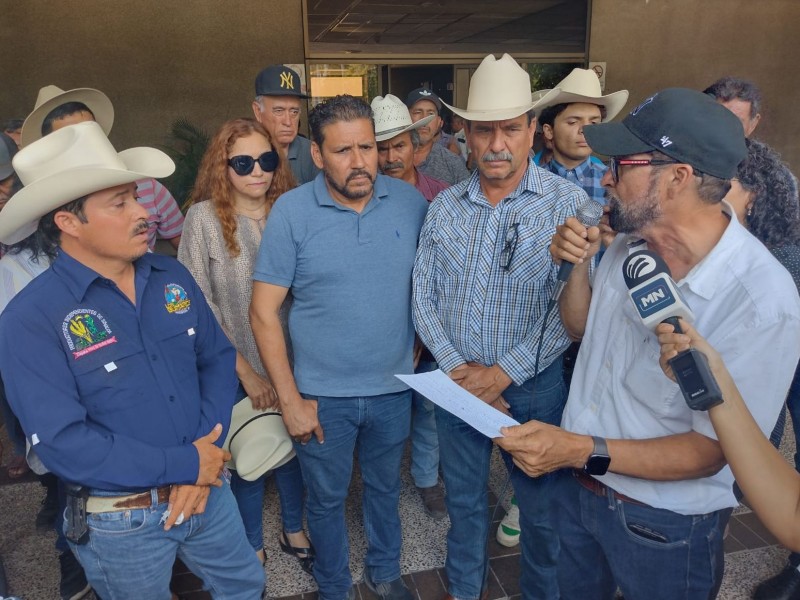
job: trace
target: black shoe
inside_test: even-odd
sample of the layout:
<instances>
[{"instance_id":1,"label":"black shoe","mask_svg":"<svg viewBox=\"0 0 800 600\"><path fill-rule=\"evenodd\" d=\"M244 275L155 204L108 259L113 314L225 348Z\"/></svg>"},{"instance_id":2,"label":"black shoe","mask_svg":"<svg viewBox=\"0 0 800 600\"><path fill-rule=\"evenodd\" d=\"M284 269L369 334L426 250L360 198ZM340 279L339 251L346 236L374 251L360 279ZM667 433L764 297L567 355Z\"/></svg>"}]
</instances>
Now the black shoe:
<instances>
[{"instance_id":1,"label":"black shoe","mask_svg":"<svg viewBox=\"0 0 800 600\"><path fill-rule=\"evenodd\" d=\"M406 586L401 577L388 582L378 583L373 583L367 571L365 569L364 577L364 581L367 587L382 600L412 600L413 596Z\"/></svg>"},{"instance_id":2,"label":"black shoe","mask_svg":"<svg viewBox=\"0 0 800 600\"><path fill-rule=\"evenodd\" d=\"M279 540L279 544L282 551L296 557L300 563L302 569L307 573L313 575L313 569L315 557L315 550L313 544L309 543L309 547L295 547L290 545L286 532L282 530Z\"/></svg>"},{"instance_id":3,"label":"black shoe","mask_svg":"<svg viewBox=\"0 0 800 600\"><path fill-rule=\"evenodd\" d=\"M421 497L425 511L431 518L437 521L444 519L447 515L447 511L444 498L444 491L440 483L438 482L432 486L424 488L415 486Z\"/></svg>"},{"instance_id":4,"label":"black shoe","mask_svg":"<svg viewBox=\"0 0 800 600\"><path fill-rule=\"evenodd\" d=\"M47 492L41 503L41 507L36 516L35 523L37 533L46 533L54 529L56 519L59 512L59 506L57 489L51 492L51 488L46 488Z\"/></svg>"},{"instance_id":5,"label":"black shoe","mask_svg":"<svg viewBox=\"0 0 800 600\"><path fill-rule=\"evenodd\" d=\"M79 600L84 597L90 592L91 588L87 581L84 570L72 552L68 550L59 555L61 579L60 577L60 594L61 600Z\"/></svg>"},{"instance_id":6,"label":"black shoe","mask_svg":"<svg viewBox=\"0 0 800 600\"><path fill-rule=\"evenodd\" d=\"M776 575L764 581L756 587L753 597L754 600L800 600L800 573L796 568L791 565L787 565L783 570Z\"/></svg>"}]
</instances>

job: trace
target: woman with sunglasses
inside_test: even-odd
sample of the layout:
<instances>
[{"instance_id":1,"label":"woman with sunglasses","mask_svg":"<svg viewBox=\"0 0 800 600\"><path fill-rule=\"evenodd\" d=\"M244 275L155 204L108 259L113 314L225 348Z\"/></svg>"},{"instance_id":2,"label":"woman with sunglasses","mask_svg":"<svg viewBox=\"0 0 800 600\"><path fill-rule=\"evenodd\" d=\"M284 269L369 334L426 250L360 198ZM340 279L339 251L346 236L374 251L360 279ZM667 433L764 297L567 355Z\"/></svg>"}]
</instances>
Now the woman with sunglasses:
<instances>
[{"instance_id":1,"label":"woman with sunglasses","mask_svg":"<svg viewBox=\"0 0 800 600\"><path fill-rule=\"evenodd\" d=\"M236 119L224 123L212 140L205 154L191 195L177 258L191 271L221 325L237 350L236 370L240 381L240 397L247 395L256 410L276 409L278 402L259 356L250 325L249 310L252 288L252 273L263 230L271 207L279 196L296 185L287 163L280 159L267 131L253 119ZM294 458L275 470L283 528L280 538L281 549L297 557L303 569L311 573L314 551L302 527L304 489L298 460ZM262 518L265 475L250 483L232 472L231 487L238 504L248 538L262 563L265 559L263 543Z\"/></svg>"}]
</instances>

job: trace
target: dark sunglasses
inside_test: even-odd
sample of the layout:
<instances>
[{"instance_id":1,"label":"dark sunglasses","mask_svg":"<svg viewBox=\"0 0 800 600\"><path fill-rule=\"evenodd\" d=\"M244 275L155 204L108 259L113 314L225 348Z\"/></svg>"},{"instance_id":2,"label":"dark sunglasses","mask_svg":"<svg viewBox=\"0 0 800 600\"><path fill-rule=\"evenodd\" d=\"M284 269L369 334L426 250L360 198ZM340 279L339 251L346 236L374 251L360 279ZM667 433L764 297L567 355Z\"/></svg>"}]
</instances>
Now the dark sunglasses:
<instances>
[{"instance_id":1,"label":"dark sunglasses","mask_svg":"<svg viewBox=\"0 0 800 600\"><path fill-rule=\"evenodd\" d=\"M614 157L610 159L610 167L612 176L615 183L619 183L619 166L646 166L651 165L655 166L671 164L677 164L678 161L661 159L622 159Z\"/></svg>"},{"instance_id":2,"label":"dark sunglasses","mask_svg":"<svg viewBox=\"0 0 800 600\"><path fill-rule=\"evenodd\" d=\"M228 164L238 176L243 176L251 174L257 161L263 172L273 172L277 169L279 162L279 158L278 154L275 150L271 150L262 154L258 158L254 158L248 155L241 155L232 157L228 160Z\"/></svg>"},{"instance_id":3,"label":"dark sunglasses","mask_svg":"<svg viewBox=\"0 0 800 600\"><path fill-rule=\"evenodd\" d=\"M504 270L508 271L519 240L519 223L514 223L507 229L505 240L505 244L500 255L500 265Z\"/></svg>"}]
</instances>

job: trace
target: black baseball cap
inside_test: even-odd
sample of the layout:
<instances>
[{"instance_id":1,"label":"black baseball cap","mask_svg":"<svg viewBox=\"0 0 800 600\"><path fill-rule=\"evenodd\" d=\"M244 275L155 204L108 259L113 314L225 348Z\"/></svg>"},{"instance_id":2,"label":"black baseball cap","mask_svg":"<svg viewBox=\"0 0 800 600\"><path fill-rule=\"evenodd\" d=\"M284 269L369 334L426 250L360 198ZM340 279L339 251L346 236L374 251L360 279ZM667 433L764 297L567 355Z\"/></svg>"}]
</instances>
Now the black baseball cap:
<instances>
[{"instance_id":1,"label":"black baseball cap","mask_svg":"<svg viewBox=\"0 0 800 600\"><path fill-rule=\"evenodd\" d=\"M405 101L406 106L410 109L419 101L423 100L427 100L435 104L438 113L441 113L442 107L442 102L438 96L430 90L422 87L414 90L409 93Z\"/></svg>"},{"instance_id":2,"label":"black baseball cap","mask_svg":"<svg viewBox=\"0 0 800 600\"><path fill-rule=\"evenodd\" d=\"M255 82L255 92L256 96L295 96L301 98L306 98L310 97L301 92L301 81L297 72L283 65L270 65L261 71L257 76Z\"/></svg>"},{"instance_id":3,"label":"black baseball cap","mask_svg":"<svg viewBox=\"0 0 800 600\"><path fill-rule=\"evenodd\" d=\"M698 171L723 179L730 179L736 176L737 167L747 155L743 128L738 118L730 111L707 95L695 90L683 88L668 88L653 95L645 100L620 122L604 123L587 126L583 130L587 142L593 151L609 156L621 156L658 151L682 163L689 164Z\"/></svg>"}]
</instances>

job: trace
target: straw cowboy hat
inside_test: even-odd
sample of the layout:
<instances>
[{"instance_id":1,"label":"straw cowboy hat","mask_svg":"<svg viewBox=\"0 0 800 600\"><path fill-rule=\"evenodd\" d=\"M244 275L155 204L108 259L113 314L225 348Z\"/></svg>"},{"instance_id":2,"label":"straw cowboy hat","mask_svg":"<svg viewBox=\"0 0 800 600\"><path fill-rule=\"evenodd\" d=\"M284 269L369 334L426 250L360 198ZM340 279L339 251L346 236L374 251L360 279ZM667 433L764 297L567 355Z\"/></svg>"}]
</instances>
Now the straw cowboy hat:
<instances>
[{"instance_id":1,"label":"straw cowboy hat","mask_svg":"<svg viewBox=\"0 0 800 600\"><path fill-rule=\"evenodd\" d=\"M534 108L538 118L543 109L563 103L588 103L605 107L605 115L601 122L611 121L622 110L628 99L628 90L622 90L603 96L599 79L594 71L590 69L574 68L571 73L560 82L552 90L542 90L533 94L541 94Z\"/></svg>"},{"instance_id":2,"label":"straw cowboy hat","mask_svg":"<svg viewBox=\"0 0 800 600\"><path fill-rule=\"evenodd\" d=\"M403 133L422 127L432 121L436 115L429 115L416 122L412 122L408 107L398 98L390 93L383 97L378 95L373 99L371 105L374 115L376 141L381 142L392 138Z\"/></svg>"},{"instance_id":3,"label":"straw cowboy hat","mask_svg":"<svg viewBox=\"0 0 800 600\"><path fill-rule=\"evenodd\" d=\"M237 471L238 475L246 481L254 481L267 472L283 465L295 456L292 442L284 425L281 414L275 411L260 411L253 408L249 396L234 404L228 435L223 446L232 456L229 466Z\"/></svg>"},{"instance_id":4,"label":"straw cowboy hat","mask_svg":"<svg viewBox=\"0 0 800 600\"><path fill-rule=\"evenodd\" d=\"M0 214L0 242L10 245L26 238L35 231L42 216L72 201L92 193L145 178L157 178L169 176L176 169L173 161L162 151L146 147L133 148L117 153L99 124L92 121L63 128L21 149L13 159L13 166L24 187L10 199Z\"/></svg>"},{"instance_id":5,"label":"straw cowboy hat","mask_svg":"<svg viewBox=\"0 0 800 600\"><path fill-rule=\"evenodd\" d=\"M94 115L95 119L101 126L107 136L110 132L114 119L114 110L110 99L101 91L89 88L81 88L65 91L54 85L49 85L40 89L34 109L25 120L21 131L20 146L23 147L37 140L42 137L41 129L44 119L53 109L70 102L80 102L87 106Z\"/></svg>"},{"instance_id":6,"label":"straw cowboy hat","mask_svg":"<svg viewBox=\"0 0 800 600\"><path fill-rule=\"evenodd\" d=\"M498 60L491 54L485 57L471 78L466 109L459 109L444 103L451 111L465 119L473 121L497 121L515 118L526 113L533 108L529 74L509 55L505 54Z\"/></svg>"}]
</instances>

